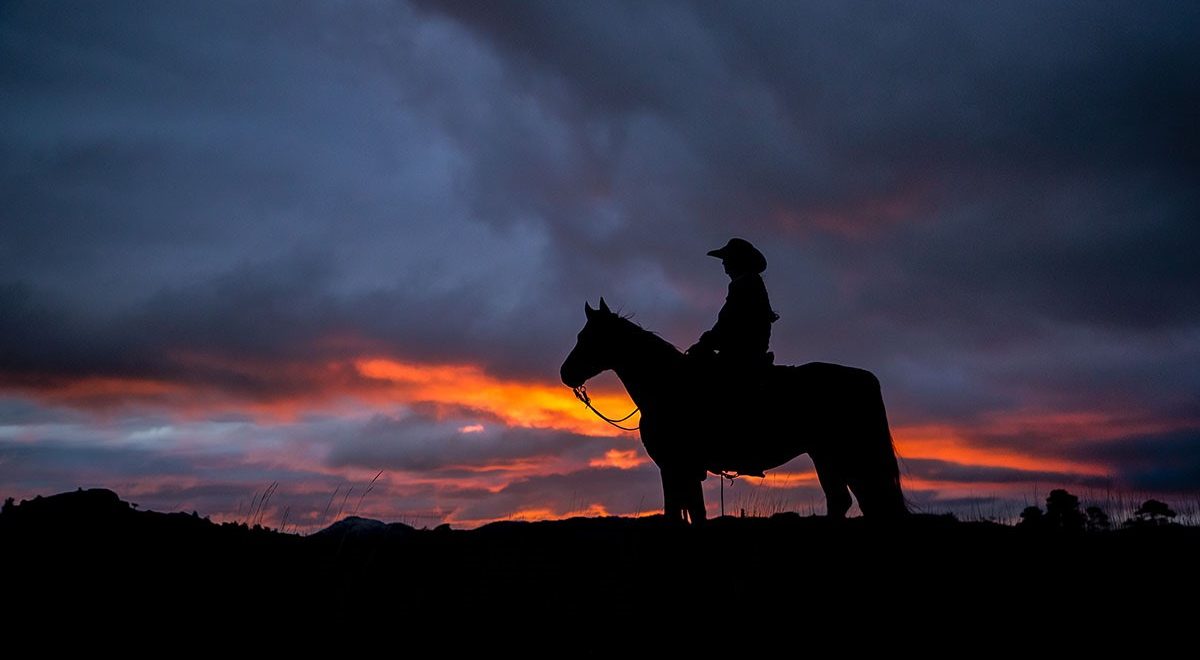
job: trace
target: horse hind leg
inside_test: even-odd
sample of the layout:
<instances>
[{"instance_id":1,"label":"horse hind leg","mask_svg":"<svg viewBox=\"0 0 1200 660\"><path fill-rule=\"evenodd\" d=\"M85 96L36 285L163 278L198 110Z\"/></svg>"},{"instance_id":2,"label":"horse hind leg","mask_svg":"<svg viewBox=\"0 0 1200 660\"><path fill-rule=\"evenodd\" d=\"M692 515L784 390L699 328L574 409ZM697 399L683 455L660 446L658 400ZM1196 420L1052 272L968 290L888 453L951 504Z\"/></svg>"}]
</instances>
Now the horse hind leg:
<instances>
[{"instance_id":1,"label":"horse hind leg","mask_svg":"<svg viewBox=\"0 0 1200 660\"><path fill-rule=\"evenodd\" d=\"M907 513L907 507L899 483L898 475L894 475L885 470L880 470L878 465L867 465L849 476L848 484L855 497L864 516L876 519L897 518Z\"/></svg>"},{"instance_id":2,"label":"horse hind leg","mask_svg":"<svg viewBox=\"0 0 1200 660\"><path fill-rule=\"evenodd\" d=\"M846 480L842 472L830 461L826 460L822 461L814 458L814 463L819 481L827 501L827 517L838 519L844 518L852 503Z\"/></svg>"},{"instance_id":3,"label":"horse hind leg","mask_svg":"<svg viewBox=\"0 0 1200 660\"><path fill-rule=\"evenodd\" d=\"M857 499L864 515L874 519L885 519L901 517L908 513L907 506L899 486L894 479L889 479L885 477L882 481L876 474L871 478L852 482L851 489Z\"/></svg>"},{"instance_id":4,"label":"horse hind leg","mask_svg":"<svg viewBox=\"0 0 1200 660\"><path fill-rule=\"evenodd\" d=\"M871 439L863 453L855 463L855 470L850 482L850 486L865 516L888 519L902 517L908 513L900 482L900 475L893 442L881 396L878 403L876 420L861 431L862 437Z\"/></svg>"}]
</instances>

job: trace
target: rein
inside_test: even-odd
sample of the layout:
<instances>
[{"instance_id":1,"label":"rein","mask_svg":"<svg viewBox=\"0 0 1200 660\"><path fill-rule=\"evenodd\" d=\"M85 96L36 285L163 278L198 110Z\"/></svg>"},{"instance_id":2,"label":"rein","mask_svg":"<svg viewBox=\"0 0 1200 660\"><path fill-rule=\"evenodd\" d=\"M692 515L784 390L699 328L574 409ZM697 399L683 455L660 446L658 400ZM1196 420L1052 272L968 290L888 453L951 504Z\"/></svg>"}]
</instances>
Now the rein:
<instances>
[{"instance_id":1,"label":"rein","mask_svg":"<svg viewBox=\"0 0 1200 660\"><path fill-rule=\"evenodd\" d=\"M572 389L577 399L584 403L587 407L601 419L613 426L619 429L627 431L635 431L640 429L640 425L632 427L621 426L620 422L626 421L640 410L640 406L636 408L624 417L615 420L606 416L596 409L592 404L589 396L586 391L586 387L582 385Z\"/></svg>"}]
</instances>

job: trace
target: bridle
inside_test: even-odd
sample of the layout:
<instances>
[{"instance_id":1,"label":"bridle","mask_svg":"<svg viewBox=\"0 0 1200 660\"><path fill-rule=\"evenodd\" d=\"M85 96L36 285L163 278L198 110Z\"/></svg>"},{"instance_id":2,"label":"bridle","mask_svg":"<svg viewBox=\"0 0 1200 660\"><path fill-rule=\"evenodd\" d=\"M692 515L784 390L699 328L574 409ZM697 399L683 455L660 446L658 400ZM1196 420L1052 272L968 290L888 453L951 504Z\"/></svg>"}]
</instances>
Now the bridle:
<instances>
[{"instance_id":1,"label":"bridle","mask_svg":"<svg viewBox=\"0 0 1200 660\"><path fill-rule=\"evenodd\" d=\"M621 426L620 422L626 421L640 410L640 407L635 407L635 409L625 416L619 419L612 419L606 416L596 409L592 404L589 396L584 385L572 388L576 397L582 402L594 413L600 418L611 425L619 429L627 431L635 431L640 429L640 425L632 427Z\"/></svg>"}]
</instances>

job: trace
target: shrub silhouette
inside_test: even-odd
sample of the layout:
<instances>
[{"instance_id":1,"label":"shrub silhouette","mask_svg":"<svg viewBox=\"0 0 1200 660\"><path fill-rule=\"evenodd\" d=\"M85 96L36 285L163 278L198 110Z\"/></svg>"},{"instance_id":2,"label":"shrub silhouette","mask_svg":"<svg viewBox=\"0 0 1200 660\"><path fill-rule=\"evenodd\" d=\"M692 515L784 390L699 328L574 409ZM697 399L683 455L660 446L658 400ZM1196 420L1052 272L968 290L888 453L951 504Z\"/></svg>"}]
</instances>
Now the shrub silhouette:
<instances>
[{"instance_id":1,"label":"shrub silhouette","mask_svg":"<svg viewBox=\"0 0 1200 660\"><path fill-rule=\"evenodd\" d=\"M1020 515L1021 520L1016 526L1025 529L1042 529L1071 532L1083 532L1086 523L1091 530L1091 508L1087 517L1080 511L1079 498L1063 489L1053 489L1046 499L1046 511L1036 506L1027 506ZM1108 517L1098 507L1092 507L1096 512L1096 524L1100 525L1102 519L1106 529Z\"/></svg>"},{"instance_id":2,"label":"shrub silhouette","mask_svg":"<svg viewBox=\"0 0 1200 660\"><path fill-rule=\"evenodd\" d=\"M1153 499L1149 499L1142 504L1135 512L1136 519L1130 522L1135 524L1160 525L1169 524L1173 518L1177 515L1166 503Z\"/></svg>"},{"instance_id":3,"label":"shrub silhouette","mask_svg":"<svg viewBox=\"0 0 1200 660\"><path fill-rule=\"evenodd\" d=\"M1045 520L1047 527L1058 530L1074 532L1083 530L1085 519L1079 508L1079 499L1064 489L1056 489L1051 491L1046 501L1047 506Z\"/></svg>"},{"instance_id":4,"label":"shrub silhouette","mask_svg":"<svg viewBox=\"0 0 1200 660\"><path fill-rule=\"evenodd\" d=\"M1043 527L1045 522L1043 511L1038 506L1029 506L1024 509L1020 515L1021 520L1017 526L1021 528L1032 529L1039 529Z\"/></svg>"},{"instance_id":5,"label":"shrub silhouette","mask_svg":"<svg viewBox=\"0 0 1200 660\"><path fill-rule=\"evenodd\" d=\"M1085 509L1087 518L1086 525L1088 532L1097 532L1110 530L1111 524L1111 520L1107 513L1097 506L1090 506Z\"/></svg>"}]
</instances>

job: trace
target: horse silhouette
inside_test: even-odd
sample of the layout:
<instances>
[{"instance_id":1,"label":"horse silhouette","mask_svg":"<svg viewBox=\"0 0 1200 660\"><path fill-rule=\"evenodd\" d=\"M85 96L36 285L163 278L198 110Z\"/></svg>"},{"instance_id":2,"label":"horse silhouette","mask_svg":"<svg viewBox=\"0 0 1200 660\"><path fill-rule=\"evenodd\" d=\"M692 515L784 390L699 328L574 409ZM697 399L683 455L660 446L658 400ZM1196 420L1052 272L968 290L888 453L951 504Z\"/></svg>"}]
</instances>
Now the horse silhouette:
<instances>
[{"instance_id":1,"label":"horse silhouette","mask_svg":"<svg viewBox=\"0 0 1200 660\"><path fill-rule=\"evenodd\" d=\"M707 518L701 485L708 472L758 476L804 453L810 454L827 501L828 517L845 517L853 493L866 517L899 517L908 511L900 486L898 466L878 380L869 371L828 363L768 367L752 382L727 383L711 365L689 357L658 335L611 311L601 297L598 310L585 303L586 322L560 370L561 380L579 394L587 380L611 368L641 411L640 432L646 451L661 471L665 514L668 519L701 523Z\"/></svg>"}]
</instances>

